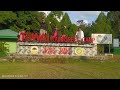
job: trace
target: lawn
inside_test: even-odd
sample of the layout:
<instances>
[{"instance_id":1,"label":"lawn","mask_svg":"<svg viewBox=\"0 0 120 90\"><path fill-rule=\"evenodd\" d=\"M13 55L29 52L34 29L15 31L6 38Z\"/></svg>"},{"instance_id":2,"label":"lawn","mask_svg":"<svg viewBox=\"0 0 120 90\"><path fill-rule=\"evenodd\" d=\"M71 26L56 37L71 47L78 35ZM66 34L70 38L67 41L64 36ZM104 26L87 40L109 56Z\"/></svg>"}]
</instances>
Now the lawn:
<instances>
[{"instance_id":1,"label":"lawn","mask_svg":"<svg viewBox=\"0 0 120 90\"><path fill-rule=\"evenodd\" d=\"M50 79L120 79L120 62L112 62L106 61L102 62L98 61L82 60L81 61L76 59L76 61L69 62L63 63L52 63L34 62L16 62L18 61L12 62L0 62L0 79L10 79L8 78L17 79Z\"/></svg>"}]
</instances>

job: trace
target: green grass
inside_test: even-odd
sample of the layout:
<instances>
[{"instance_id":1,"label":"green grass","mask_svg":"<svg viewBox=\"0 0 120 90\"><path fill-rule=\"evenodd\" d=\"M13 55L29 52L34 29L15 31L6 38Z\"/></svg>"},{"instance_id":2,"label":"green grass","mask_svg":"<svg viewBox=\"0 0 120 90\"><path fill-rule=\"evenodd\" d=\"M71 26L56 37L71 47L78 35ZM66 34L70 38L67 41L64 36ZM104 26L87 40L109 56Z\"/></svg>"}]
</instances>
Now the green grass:
<instances>
[{"instance_id":1,"label":"green grass","mask_svg":"<svg viewBox=\"0 0 120 90\"><path fill-rule=\"evenodd\" d=\"M105 61L107 62L102 62L96 61L98 62L92 61L79 61L79 59L75 59L76 61L69 62L63 63L52 63L34 62L4 62L0 62L0 78L3 79L10 79L8 78L16 79L20 78L21 79L120 79L120 62L113 62Z\"/></svg>"}]
</instances>

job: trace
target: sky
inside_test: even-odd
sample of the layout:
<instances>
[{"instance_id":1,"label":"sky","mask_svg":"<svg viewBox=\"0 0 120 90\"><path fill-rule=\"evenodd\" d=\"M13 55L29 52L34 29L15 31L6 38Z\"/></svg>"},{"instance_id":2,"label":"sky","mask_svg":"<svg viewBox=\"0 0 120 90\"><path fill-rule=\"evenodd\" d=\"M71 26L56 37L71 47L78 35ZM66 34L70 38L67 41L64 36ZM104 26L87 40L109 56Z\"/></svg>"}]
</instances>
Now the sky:
<instances>
[{"instance_id":1,"label":"sky","mask_svg":"<svg viewBox=\"0 0 120 90\"><path fill-rule=\"evenodd\" d=\"M101 11L65 11L63 12L67 12L73 24L74 22L76 25L77 20L84 20L85 23L93 23L91 22L96 20L98 16ZM48 15L50 12L51 11L42 11L44 12ZM106 13L105 13L106 15L108 14Z\"/></svg>"}]
</instances>

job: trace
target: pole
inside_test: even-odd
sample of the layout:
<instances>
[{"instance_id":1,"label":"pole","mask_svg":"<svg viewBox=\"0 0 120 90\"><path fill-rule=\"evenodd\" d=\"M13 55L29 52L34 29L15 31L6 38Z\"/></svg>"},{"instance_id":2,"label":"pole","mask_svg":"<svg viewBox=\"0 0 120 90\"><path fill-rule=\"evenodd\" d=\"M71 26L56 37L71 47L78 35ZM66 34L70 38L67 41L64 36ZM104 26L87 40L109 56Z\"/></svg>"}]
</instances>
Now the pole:
<instances>
[{"instance_id":1,"label":"pole","mask_svg":"<svg viewBox=\"0 0 120 90\"><path fill-rule=\"evenodd\" d=\"M105 53L104 50L105 52L104 46L103 44L103 54L105 54Z\"/></svg>"},{"instance_id":2,"label":"pole","mask_svg":"<svg viewBox=\"0 0 120 90\"><path fill-rule=\"evenodd\" d=\"M110 53L110 43L109 45L109 55Z\"/></svg>"}]
</instances>

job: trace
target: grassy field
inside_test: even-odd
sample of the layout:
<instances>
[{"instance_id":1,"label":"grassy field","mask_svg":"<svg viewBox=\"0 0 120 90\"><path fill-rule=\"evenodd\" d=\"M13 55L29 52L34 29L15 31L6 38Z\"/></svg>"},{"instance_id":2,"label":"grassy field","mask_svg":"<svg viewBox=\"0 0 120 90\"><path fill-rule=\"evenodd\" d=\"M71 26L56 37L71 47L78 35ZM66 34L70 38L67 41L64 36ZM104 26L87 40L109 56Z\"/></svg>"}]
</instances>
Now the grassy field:
<instances>
[{"instance_id":1,"label":"grassy field","mask_svg":"<svg viewBox=\"0 0 120 90\"><path fill-rule=\"evenodd\" d=\"M114 62L106 61L102 62L98 61L91 60L93 61L87 60L80 60L76 59L75 61L63 63L52 63L34 62L17 62L19 61L11 62L0 62L0 79L10 79L8 78L17 79L50 79L120 79L120 62Z\"/></svg>"}]
</instances>

